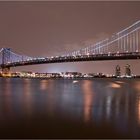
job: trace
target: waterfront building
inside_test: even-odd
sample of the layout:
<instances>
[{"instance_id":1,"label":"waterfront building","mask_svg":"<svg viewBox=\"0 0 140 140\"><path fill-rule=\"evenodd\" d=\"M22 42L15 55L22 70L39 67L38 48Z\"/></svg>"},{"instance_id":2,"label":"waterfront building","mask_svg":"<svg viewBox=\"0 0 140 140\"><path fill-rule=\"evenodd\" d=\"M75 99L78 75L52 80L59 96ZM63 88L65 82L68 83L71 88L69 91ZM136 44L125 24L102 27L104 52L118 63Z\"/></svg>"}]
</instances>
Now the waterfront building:
<instances>
[{"instance_id":1,"label":"waterfront building","mask_svg":"<svg viewBox=\"0 0 140 140\"><path fill-rule=\"evenodd\" d=\"M115 69L115 75L117 76L121 76L121 69L119 65L117 65Z\"/></svg>"},{"instance_id":2,"label":"waterfront building","mask_svg":"<svg viewBox=\"0 0 140 140\"><path fill-rule=\"evenodd\" d=\"M131 72L130 65L128 63L125 67L125 75L127 76L131 76Z\"/></svg>"}]
</instances>

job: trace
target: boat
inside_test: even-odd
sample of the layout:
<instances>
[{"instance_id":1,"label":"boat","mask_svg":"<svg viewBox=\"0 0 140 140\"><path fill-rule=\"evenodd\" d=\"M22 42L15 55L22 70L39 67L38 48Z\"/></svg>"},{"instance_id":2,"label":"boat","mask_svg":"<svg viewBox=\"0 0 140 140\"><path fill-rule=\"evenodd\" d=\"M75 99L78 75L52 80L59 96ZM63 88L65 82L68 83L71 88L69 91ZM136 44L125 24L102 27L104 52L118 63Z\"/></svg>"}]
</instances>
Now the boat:
<instances>
[{"instance_id":1,"label":"boat","mask_svg":"<svg viewBox=\"0 0 140 140\"><path fill-rule=\"evenodd\" d=\"M79 81L75 80L74 79L73 83L77 83Z\"/></svg>"}]
</instances>

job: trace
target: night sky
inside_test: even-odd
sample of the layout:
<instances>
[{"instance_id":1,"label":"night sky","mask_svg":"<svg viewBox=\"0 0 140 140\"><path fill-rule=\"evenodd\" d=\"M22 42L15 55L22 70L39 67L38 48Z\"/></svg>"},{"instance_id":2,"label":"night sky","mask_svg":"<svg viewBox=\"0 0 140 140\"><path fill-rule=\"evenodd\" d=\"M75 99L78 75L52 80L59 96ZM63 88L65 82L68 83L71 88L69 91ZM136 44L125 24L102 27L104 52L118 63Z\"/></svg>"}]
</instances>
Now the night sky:
<instances>
[{"instance_id":1,"label":"night sky","mask_svg":"<svg viewBox=\"0 0 140 140\"><path fill-rule=\"evenodd\" d=\"M71 51L86 47L88 45L95 42L106 38L132 24L140 19L140 1L123 1L125 2L118 1L114 2L88 1L90 2L82 1L68 1L51 1L53 2L46 1L38 2L40 1L29 2L25 1L21 2L0 1L0 48L5 47L10 47L13 51L17 53L22 54L33 57L44 57L56 55L60 55ZM114 73L115 67L118 63L121 67L124 73L124 66L128 63L131 65L132 73L140 74L140 60L129 60L121 61L112 61L82 62L72 63L50 64L36 65L32 66L18 67L15 69L11 69L14 71L33 71L38 72L57 72L76 71L88 73L91 72L101 72L111 74L109 73Z\"/></svg>"}]
</instances>

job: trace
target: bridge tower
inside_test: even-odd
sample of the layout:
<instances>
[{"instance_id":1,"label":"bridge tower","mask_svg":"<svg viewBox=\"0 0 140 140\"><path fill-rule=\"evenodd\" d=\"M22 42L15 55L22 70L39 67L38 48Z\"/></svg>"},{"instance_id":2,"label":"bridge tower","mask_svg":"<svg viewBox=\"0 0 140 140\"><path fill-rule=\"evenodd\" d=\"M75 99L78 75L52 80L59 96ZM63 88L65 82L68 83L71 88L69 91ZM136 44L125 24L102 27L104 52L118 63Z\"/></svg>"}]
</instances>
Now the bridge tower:
<instances>
[{"instance_id":1,"label":"bridge tower","mask_svg":"<svg viewBox=\"0 0 140 140\"><path fill-rule=\"evenodd\" d=\"M3 48L2 55L2 64L5 64L10 61L10 53L11 49L9 48Z\"/></svg>"},{"instance_id":2,"label":"bridge tower","mask_svg":"<svg viewBox=\"0 0 140 140\"><path fill-rule=\"evenodd\" d=\"M6 64L6 63L10 62L10 53L11 49L9 48L3 48L2 53L2 65ZM2 73L5 75L9 75L10 73L10 67L6 67L6 68L2 66Z\"/></svg>"}]
</instances>

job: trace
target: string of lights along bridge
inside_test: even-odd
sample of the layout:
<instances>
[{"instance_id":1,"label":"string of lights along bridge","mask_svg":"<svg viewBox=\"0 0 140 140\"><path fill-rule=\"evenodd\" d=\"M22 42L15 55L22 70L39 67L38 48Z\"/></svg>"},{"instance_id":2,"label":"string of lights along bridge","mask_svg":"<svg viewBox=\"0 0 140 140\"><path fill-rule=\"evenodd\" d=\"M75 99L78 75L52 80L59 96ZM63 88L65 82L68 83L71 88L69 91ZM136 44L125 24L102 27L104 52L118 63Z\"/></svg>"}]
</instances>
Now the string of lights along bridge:
<instances>
[{"instance_id":1,"label":"string of lights along bridge","mask_svg":"<svg viewBox=\"0 0 140 140\"><path fill-rule=\"evenodd\" d=\"M2 70L6 69L10 69L10 67L13 67L25 65L30 65L48 63L56 63L69 62L80 61L84 61L111 60L131 59L139 59L140 57L140 50L139 46L140 42L140 20L119 32L112 35L111 37L90 45L85 48L80 48L82 49L78 50L62 55L58 56L35 58L29 57L25 55L22 55L12 52L10 48L2 48L0 51L0 67Z\"/></svg>"}]
</instances>

